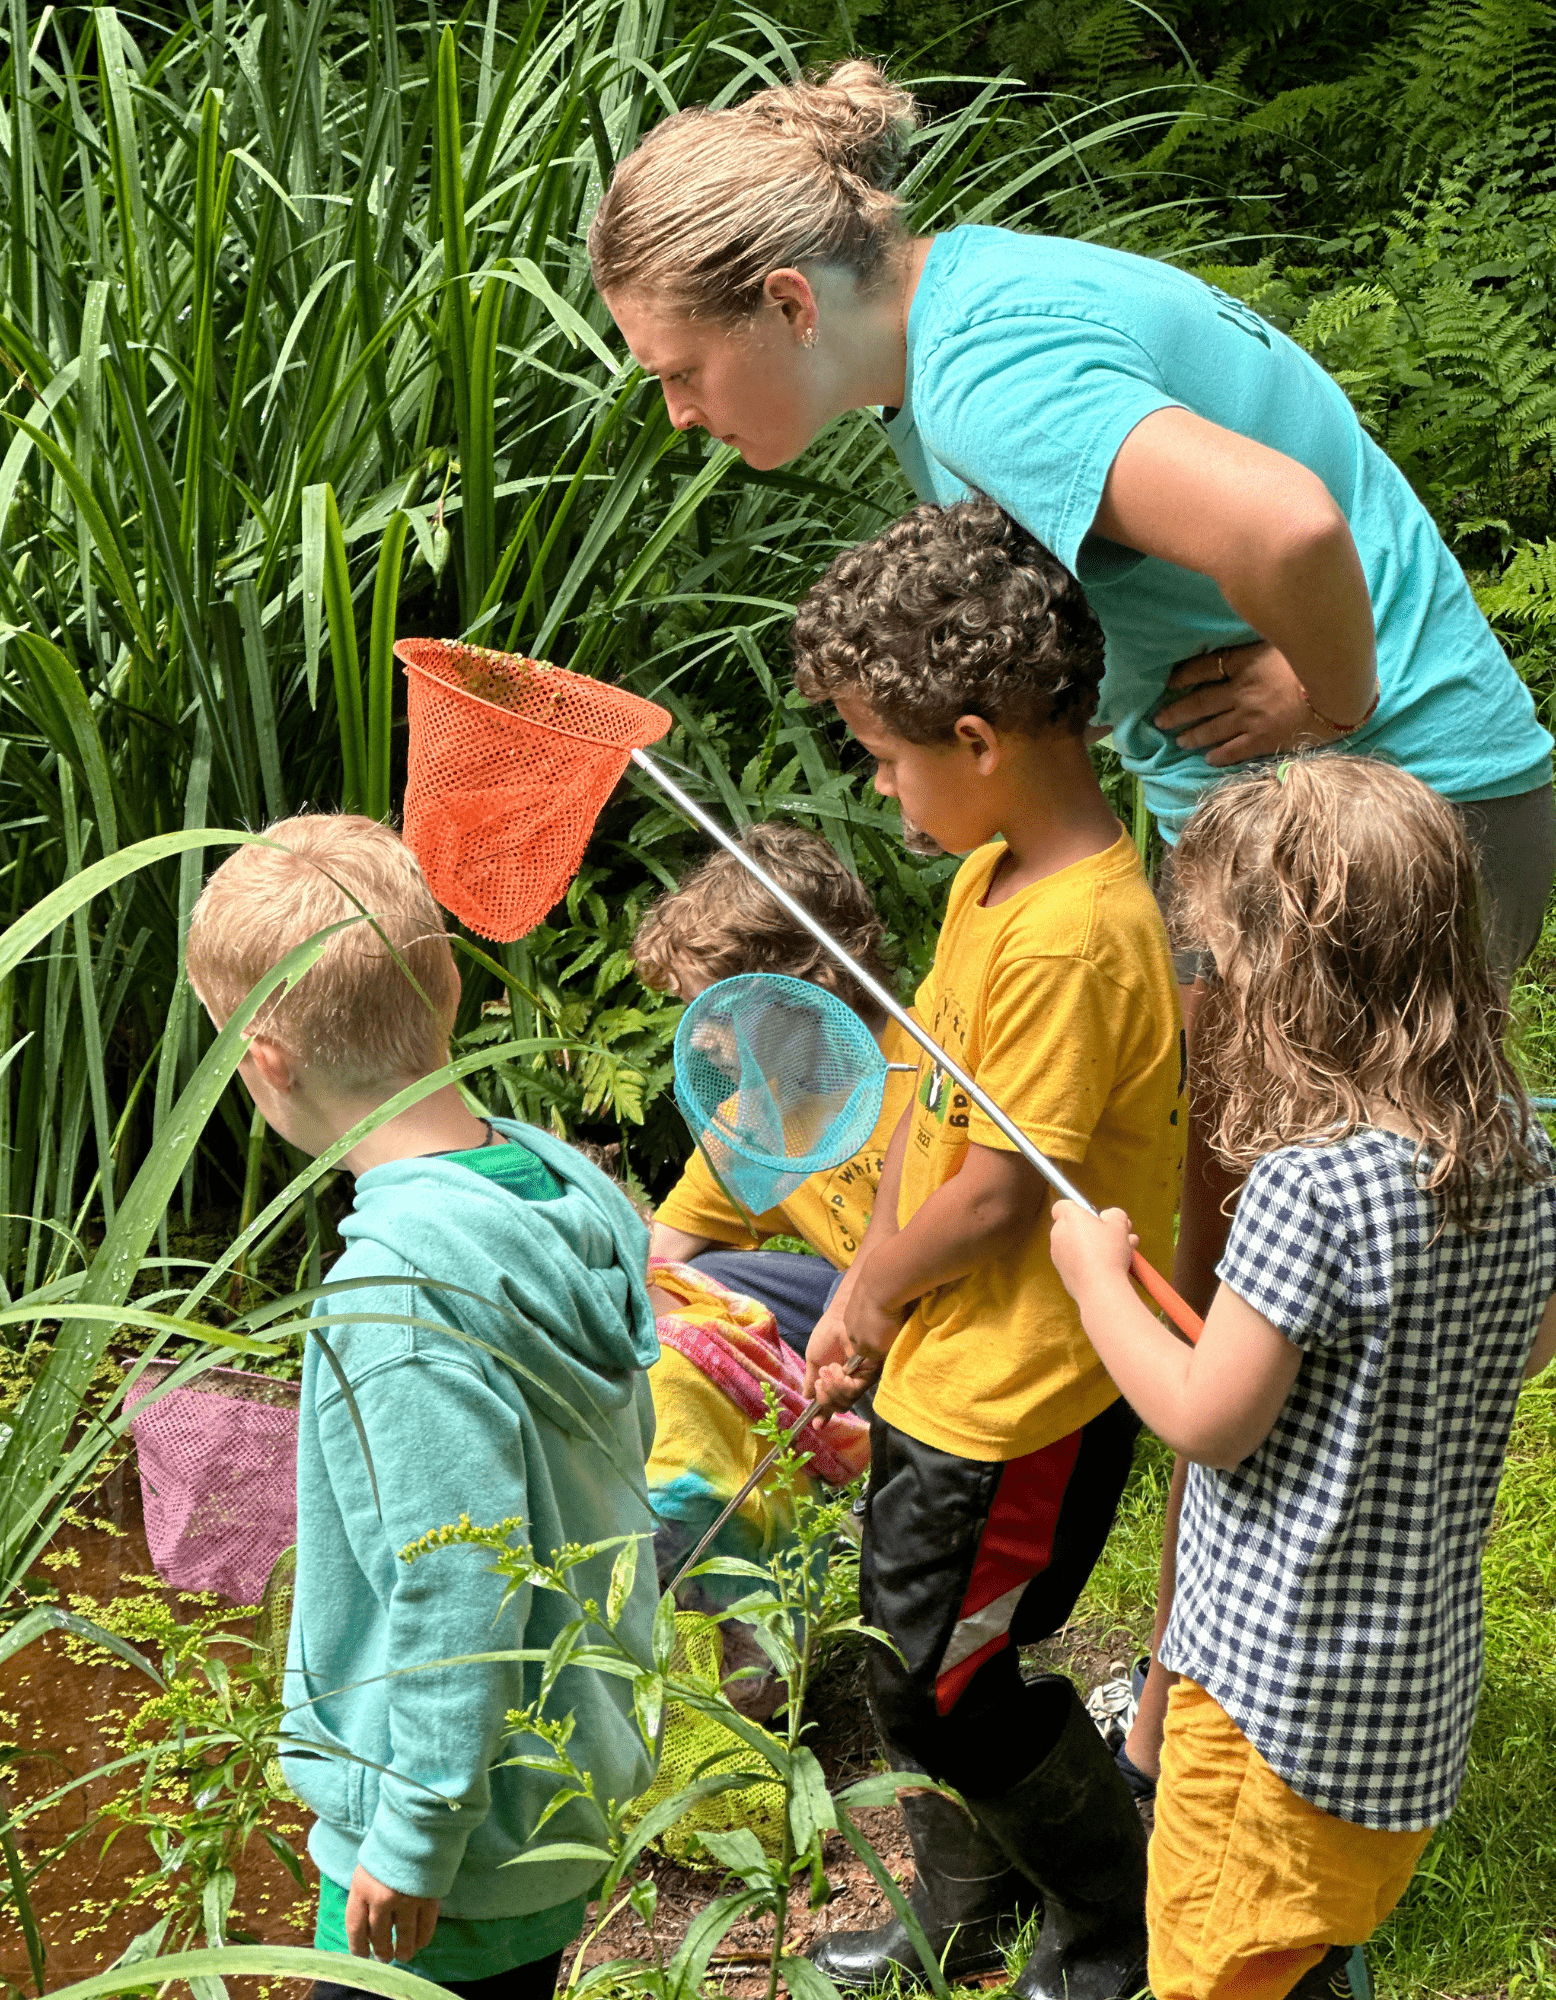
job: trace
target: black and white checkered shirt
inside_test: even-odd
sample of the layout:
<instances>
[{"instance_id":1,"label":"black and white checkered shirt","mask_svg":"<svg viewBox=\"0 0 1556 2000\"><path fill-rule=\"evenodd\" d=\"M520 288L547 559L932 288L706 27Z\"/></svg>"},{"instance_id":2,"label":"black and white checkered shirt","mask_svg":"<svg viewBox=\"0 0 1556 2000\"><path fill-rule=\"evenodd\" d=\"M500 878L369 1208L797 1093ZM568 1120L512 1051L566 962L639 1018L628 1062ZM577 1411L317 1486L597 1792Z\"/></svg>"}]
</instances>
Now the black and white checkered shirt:
<instances>
[{"instance_id":1,"label":"black and white checkered shirt","mask_svg":"<svg viewBox=\"0 0 1556 2000\"><path fill-rule=\"evenodd\" d=\"M1265 1442L1234 1471L1191 1468L1179 1532L1176 1595L1160 1658L1207 1690L1295 1793L1335 1816L1368 1827L1406 1831L1440 1824L1460 1791L1482 1672L1481 1559L1523 1372L1543 1310L1556 1288L1556 1186L1511 1188L1483 1236L1448 1227L1435 1242L1436 1206L1414 1183L1411 1142L1369 1129L1336 1146L1281 1149L1256 1164L1241 1196L1219 1277L1304 1352L1289 1399Z\"/></svg>"}]
</instances>

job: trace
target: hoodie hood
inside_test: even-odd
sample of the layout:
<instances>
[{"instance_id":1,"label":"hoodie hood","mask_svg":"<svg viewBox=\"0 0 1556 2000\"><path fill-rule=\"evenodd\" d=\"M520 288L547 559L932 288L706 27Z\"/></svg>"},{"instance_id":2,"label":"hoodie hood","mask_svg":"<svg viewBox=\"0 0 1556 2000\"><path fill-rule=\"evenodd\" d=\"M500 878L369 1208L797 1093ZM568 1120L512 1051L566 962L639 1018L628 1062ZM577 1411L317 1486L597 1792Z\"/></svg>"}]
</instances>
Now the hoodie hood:
<instances>
[{"instance_id":1,"label":"hoodie hood","mask_svg":"<svg viewBox=\"0 0 1556 2000\"><path fill-rule=\"evenodd\" d=\"M572 1433L590 1434L593 1416L618 1408L633 1394L634 1376L658 1358L659 1345L646 1287L648 1231L618 1186L564 1142L531 1126L494 1118L494 1128L531 1151L562 1184L562 1194L552 1199L524 1199L449 1157L413 1158L372 1168L357 1179L354 1209L339 1226L348 1247L331 1272L331 1283L389 1276L408 1278L422 1295L417 1311L469 1334L522 1365L533 1387L548 1389L536 1410ZM329 1300L327 1311L351 1312L350 1294Z\"/></svg>"}]
</instances>

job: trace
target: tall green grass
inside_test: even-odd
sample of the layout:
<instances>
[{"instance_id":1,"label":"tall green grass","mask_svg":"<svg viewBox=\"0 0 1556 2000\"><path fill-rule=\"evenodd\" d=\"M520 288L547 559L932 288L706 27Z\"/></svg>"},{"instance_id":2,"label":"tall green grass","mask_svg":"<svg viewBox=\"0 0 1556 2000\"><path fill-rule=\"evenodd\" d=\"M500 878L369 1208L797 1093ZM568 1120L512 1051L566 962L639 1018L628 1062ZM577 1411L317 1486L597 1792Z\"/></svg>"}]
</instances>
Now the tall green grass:
<instances>
[{"instance_id":1,"label":"tall green grass","mask_svg":"<svg viewBox=\"0 0 1556 2000\"><path fill-rule=\"evenodd\" d=\"M392 811L403 753L391 646L398 633L469 634L631 682L670 704L693 781L736 821L799 798L850 845L859 816L827 739L790 710L775 678L792 603L841 542L875 529L905 497L880 428L862 413L838 425L794 472L751 476L730 451L671 433L656 388L630 368L589 282L582 240L604 174L662 111L789 74L801 59L772 20L722 2L688 20L664 0L539 0L421 21L392 6L218 0L168 32L111 7L31 11L10 0L0 100L0 913L16 915L100 856L180 828L255 825L306 805ZM81 1226L107 1222L198 1063L204 1029L179 988L180 938L202 871L192 849L138 871L59 928L0 988L0 1278L28 1287L65 1267ZM1108 129L1094 114L1030 147L1004 148L1009 86L988 81L921 137L906 185L919 223L1028 216ZM589 981L588 1011L610 1013L627 1051L613 1075L530 1068L513 1089L634 1118L664 1035L648 1016L626 1024L622 925L600 927L579 899L546 934L498 959L536 995ZM685 842L664 813L618 812L595 871L613 911L676 863ZM182 1178L182 1200L237 1204L257 1176L247 1112L230 1092ZM926 893L877 841L874 865L912 932ZM502 988L483 970L473 978L465 1028ZM265 1184L285 1177L285 1161L265 1153Z\"/></svg>"}]
</instances>

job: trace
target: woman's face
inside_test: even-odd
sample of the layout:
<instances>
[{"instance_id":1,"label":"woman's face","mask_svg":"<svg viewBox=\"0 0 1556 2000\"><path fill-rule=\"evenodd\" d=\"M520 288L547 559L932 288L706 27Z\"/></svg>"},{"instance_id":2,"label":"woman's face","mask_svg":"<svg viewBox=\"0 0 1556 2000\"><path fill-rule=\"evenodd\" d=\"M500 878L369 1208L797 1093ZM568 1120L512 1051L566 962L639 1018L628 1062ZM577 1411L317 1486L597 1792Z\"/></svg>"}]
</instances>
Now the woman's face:
<instances>
[{"instance_id":1,"label":"woman's face","mask_svg":"<svg viewBox=\"0 0 1556 2000\"><path fill-rule=\"evenodd\" d=\"M767 300L748 320L731 326L701 321L662 310L636 295L608 295L605 301L636 363L661 381L670 420L677 430L700 428L738 451L749 466L764 470L782 466L801 454L831 414L820 405L813 353L802 342L808 324L794 314L792 301Z\"/></svg>"}]
</instances>

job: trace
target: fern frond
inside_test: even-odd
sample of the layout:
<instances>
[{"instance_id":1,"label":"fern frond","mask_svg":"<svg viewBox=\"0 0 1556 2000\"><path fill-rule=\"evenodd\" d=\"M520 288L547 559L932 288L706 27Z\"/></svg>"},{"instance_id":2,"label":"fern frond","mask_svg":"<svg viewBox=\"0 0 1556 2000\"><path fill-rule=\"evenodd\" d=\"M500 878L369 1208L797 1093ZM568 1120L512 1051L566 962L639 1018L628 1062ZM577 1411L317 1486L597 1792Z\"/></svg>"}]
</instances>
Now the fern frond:
<instances>
[{"instance_id":1,"label":"fern frond","mask_svg":"<svg viewBox=\"0 0 1556 2000\"><path fill-rule=\"evenodd\" d=\"M1399 311L1399 303L1388 287L1379 281L1340 288L1317 299L1293 331L1293 337L1311 352L1326 345L1369 313L1380 312L1391 318Z\"/></svg>"},{"instance_id":2,"label":"fern frond","mask_svg":"<svg viewBox=\"0 0 1556 2000\"><path fill-rule=\"evenodd\" d=\"M1556 539L1539 544L1526 543L1518 547L1499 579L1475 591L1480 608L1489 619L1499 618L1534 628L1556 625Z\"/></svg>"}]
</instances>

